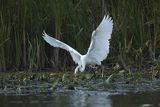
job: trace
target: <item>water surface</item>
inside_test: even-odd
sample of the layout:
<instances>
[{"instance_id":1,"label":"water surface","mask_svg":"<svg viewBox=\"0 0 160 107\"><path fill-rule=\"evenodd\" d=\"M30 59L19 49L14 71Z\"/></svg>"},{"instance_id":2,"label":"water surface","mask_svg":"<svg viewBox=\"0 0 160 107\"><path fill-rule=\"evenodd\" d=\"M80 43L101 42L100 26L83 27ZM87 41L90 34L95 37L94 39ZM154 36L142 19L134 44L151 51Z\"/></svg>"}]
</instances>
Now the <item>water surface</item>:
<instances>
[{"instance_id":1,"label":"water surface","mask_svg":"<svg viewBox=\"0 0 160 107\"><path fill-rule=\"evenodd\" d=\"M0 98L0 107L160 107L160 91L148 92L137 92L117 93L102 92L92 91L83 91L80 90L76 91L69 91L53 93L46 93L35 95L37 94L29 95L1 95Z\"/></svg>"}]
</instances>

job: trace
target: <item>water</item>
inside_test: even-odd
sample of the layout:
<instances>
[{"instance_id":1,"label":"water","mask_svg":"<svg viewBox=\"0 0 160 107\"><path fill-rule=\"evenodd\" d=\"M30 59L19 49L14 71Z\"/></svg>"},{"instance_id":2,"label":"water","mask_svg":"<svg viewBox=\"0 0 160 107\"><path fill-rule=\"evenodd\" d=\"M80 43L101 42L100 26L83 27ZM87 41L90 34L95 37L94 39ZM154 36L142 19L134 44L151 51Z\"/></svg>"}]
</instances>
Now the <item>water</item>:
<instances>
[{"instance_id":1,"label":"water","mask_svg":"<svg viewBox=\"0 0 160 107\"><path fill-rule=\"evenodd\" d=\"M151 81L142 78L139 80L133 81L131 80L126 82L126 79L108 84L106 85L103 79L93 80L87 80L79 81L79 84L74 86L72 81L67 80L63 81L59 81L55 89L51 87L57 82L56 78L55 81L51 82L51 80L46 79L42 81L43 80L39 81L38 79L33 79L20 82L15 80L16 79L9 78L2 76L3 78L1 79L0 86L1 84L0 93L0 107L160 107L160 79L154 79Z\"/></svg>"},{"instance_id":2,"label":"water","mask_svg":"<svg viewBox=\"0 0 160 107\"><path fill-rule=\"evenodd\" d=\"M65 91L54 93L44 93L36 95L37 94L29 95L1 95L0 98L0 107L160 107L160 91L153 91L135 92L131 92L121 93L102 91L86 91L79 90L75 91Z\"/></svg>"}]
</instances>

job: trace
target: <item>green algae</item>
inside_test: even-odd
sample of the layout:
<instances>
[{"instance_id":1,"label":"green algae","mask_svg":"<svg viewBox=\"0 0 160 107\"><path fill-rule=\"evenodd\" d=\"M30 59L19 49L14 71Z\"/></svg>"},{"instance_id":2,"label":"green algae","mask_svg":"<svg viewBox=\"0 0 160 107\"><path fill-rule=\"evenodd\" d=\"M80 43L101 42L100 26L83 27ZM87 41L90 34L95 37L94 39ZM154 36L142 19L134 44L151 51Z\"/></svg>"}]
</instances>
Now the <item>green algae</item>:
<instances>
[{"instance_id":1,"label":"green algae","mask_svg":"<svg viewBox=\"0 0 160 107\"><path fill-rule=\"evenodd\" d=\"M71 72L32 72L25 71L21 72L14 72L0 73L0 93L28 93L47 92L52 92L60 90L77 90L81 89L90 90L114 90L124 86L124 90L127 87L134 88L136 87L132 87L137 85L140 89L142 85L138 85L140 84L144 85L145 83L148 86L153 84L149 84L153 81L158 81L159 74L157 72L156 77L153 77L153 74L148 72L143 72L127 73L123 71L115 72L111 74L102 76L101 78L101 74L96 73L96 77L92 78L92 74L90 72L78 73L76 77L75 74ZM156 85L155 83L155 87L159 87L160 87L160 84Z\"/></svg>"}]
</instances>

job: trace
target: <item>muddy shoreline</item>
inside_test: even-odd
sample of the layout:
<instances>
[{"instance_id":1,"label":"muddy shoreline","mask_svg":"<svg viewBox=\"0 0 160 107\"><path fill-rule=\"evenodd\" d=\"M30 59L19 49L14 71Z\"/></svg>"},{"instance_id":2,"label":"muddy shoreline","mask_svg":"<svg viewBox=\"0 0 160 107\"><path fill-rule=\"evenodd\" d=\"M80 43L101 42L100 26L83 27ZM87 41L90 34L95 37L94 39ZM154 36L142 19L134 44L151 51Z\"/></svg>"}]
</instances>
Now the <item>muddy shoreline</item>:
<instances>
[{"instance_id":1,"label":"muddy shoreline","mask_svg":"<svg viewBox=\"0 0 160 107\"><path fill-rule=\"evenodd\" d=\"M6 95L11 94L15 95L19 94L20 95L27 94L48 93L53 93L69 91L80 91L78 90L85 91L94 91L101 92L118 93L135 92L156 91L160 91L160 79L156 77L153 78L153 75L151 75L143 73L139 73L127 74L119 73L108 75L101 77L101 74L97 74L96 77L93 78L91 73L81 73L76 77L74 77L74 74L69 72L54 73L52 72L10 72L8 73L1 73L0 76L0 95Z\"/></svg>"}]
</instances>

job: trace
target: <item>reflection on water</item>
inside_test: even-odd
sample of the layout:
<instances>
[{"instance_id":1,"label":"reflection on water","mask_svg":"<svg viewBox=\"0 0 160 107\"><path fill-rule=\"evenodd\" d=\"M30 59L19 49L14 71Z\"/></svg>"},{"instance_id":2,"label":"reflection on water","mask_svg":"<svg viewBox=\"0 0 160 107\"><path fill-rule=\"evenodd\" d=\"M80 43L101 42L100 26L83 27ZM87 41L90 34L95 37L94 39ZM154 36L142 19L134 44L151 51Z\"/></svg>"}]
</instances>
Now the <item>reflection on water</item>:
<instances>
[{"instance_id":1,"label":"reflection on water","mask_svg":"<svg viewBox=\"0 0 160 107\"><path fill-rule=\"evenodd\" d=\"M112 103L112 107L160 107L160 92L143 92L139 93L130 93L118 95L109 96L109 100L110 99Z\"/></svg>"},{"instance_id":2,"label":"reflection on water","mask_svg":"<svg viewBox=\"0 0 160 107\"><path fill-rule=\"evenodd\" d=\"M55 94L51 94L29 95L18 95L16 96L14 95L0 96L0 107L160 107L160 92L149 92L133 93L117 94L105 92L87 91L70 91L68 92L59 92Z\"/></svg>"}]
</instances>

